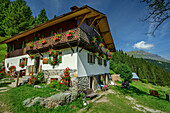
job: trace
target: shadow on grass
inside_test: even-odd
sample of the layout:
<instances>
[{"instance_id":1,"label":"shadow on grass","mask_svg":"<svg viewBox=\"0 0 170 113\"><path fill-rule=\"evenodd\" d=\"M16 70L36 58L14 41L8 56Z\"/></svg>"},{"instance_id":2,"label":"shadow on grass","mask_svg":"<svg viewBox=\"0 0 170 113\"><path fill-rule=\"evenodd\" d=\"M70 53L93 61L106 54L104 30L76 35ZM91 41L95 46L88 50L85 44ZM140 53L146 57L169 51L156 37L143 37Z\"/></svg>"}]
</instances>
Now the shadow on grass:
<instances>
[{"instance_id":1,"label":"shadow on grass","mask_svg":"<svg viewBox=\"0 0 170 113\"><path fill-rule=\"evenodd\" d=\"M130 86L130 89L125 88L121 88L121 86L117 86L115 87L114 88L114 89L119 91L120 92L125 95L127 94L134 95L132 94L143 95L148 95L148 93L144 92L133 86Z\"/></svg>"}]
</instances>

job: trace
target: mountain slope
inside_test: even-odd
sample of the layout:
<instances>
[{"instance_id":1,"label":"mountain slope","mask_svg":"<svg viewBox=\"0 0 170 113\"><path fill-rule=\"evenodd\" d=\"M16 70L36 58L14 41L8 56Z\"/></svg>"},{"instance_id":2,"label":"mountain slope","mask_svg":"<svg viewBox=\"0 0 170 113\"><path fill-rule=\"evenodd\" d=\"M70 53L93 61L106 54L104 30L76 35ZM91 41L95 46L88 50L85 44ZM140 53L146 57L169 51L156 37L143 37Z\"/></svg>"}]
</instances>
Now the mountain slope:
<instances>
[{"instance_id":1,"label":"mountain slope","mask_svg":"<svg viewBox=\"0 0 170 113\"><path fill-rule=\"evenodd\" d=\"M169 60L165 60L167 59L161 57L161 56L147 52L146 52L142 50L133 50L135 51L126 52L129 56L133 56L132 55L136 58L140 58L149 59L161 61L168 62L170 62Z\"/></svg>"}]
</instances>

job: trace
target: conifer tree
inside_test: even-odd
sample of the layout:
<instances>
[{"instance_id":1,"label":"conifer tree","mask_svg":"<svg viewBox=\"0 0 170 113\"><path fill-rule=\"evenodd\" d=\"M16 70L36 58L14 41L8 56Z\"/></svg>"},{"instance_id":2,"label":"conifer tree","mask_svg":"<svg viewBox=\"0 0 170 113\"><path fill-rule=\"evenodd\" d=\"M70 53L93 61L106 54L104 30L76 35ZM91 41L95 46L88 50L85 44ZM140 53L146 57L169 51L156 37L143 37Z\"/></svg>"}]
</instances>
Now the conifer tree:
<instances>
[{"instance_id":1,"label":"conifer tree","mask_svg":"<svg viewBox=\"0 0 170 113\"><path fill-rule=\"evenodd\" d=\"M5 27L5 32L8 36L12 36L16 34L26 30L30 28L31 27L29 23L31 18L32 13L30 7L25 4L27 3L23 0L18 0L11 2L11 4L9 6L7 12L6 10L6 15L4 29Z\"/></svg>"},{"instance_id":2,"label":"conifer tree","mask_svg":"<svg viewBox=\"0 0 170 113\"><path fill-rule=\"evenodd\" d=\"M38 25L47 21L48 21L48 18L46 14L46 10L43 8L40 12L40 14L38 16L37 23Z\"/></svg>"}]
</instances>

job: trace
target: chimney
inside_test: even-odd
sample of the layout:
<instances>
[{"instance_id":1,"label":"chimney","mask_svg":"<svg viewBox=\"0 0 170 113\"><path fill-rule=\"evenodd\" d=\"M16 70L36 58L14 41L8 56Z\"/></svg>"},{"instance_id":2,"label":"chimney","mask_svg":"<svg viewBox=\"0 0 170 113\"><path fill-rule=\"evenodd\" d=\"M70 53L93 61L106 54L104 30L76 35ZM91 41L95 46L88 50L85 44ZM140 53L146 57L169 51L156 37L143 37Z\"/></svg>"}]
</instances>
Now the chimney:
<instances>
[{"instance_id":1,"label":"chimney","mask_svg":"<svg viewBox=\"0 0 170 113\"><path fill-rule=\"evenodd\" d=\"M70 8L72 12L73 11L79 9L79 7L78 6L74 6Z\"/></svg>"}]
</instances>

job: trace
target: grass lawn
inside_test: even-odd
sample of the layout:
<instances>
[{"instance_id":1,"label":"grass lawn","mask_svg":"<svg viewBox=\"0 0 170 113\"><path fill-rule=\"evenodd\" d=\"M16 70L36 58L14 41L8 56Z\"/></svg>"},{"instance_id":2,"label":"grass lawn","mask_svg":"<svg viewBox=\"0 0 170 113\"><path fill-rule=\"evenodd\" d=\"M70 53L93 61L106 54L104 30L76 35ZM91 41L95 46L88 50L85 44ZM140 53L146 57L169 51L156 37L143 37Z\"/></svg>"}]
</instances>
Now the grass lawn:
<instances>
[{"instance_id":1,"label":"grass lawn","mask_svg":"<svg viewBox=\"0 0 170 113\"><path fill-rule=\"evenodd\" d=\"M6 111L10 111L16 113L57 113L55 112L70 113L75 112L84 107L82 103L83 103L82 99L81 98L77 98L76 100L71 103L67 105L61 106L55 109L51 109L43 108L45 107L39 105L39 103L35 104L37 105L32 106L29 108L27 108L22 105L23 101L29 98L34 97L48 97L57 93L60 93L56 91L57 90L53 88L53 89L46 87L48 88L41 88L39 89L31 87L31 86L24 85L16 88L13 88L9 90L6 92L0 93L0 113ZM73 110L72 107L74 104L75 108Z\"/></svg>"},{"instance_id":2,"label":"grass lawn","mask_svg":"<svg viewBox=\"0 0 170 113\"><path fill-rule=\"evenodd\" d=\"M100 112L105 113L135 113L142 112L132 108L132 106L134 106L134 104L131 104L130 100L127 99L126 96L129 96L135 99L137 104L156 110L161 110L161 111L169 113L170 111L170 101L169 103L166 99L165 101L165 91L168 93L170 93L170 88L167 87L155 86L151 84L147 84L141 83L140 81L138 82L133 82L129 85L131 86L130 89L122 89L120 83L118 83L118 86L114 87L109 87L112 89L117 93L115 94L110 94L106 95L108 101L110 102L102 102L98 103L94 102L92 105L92 107L87 111L91 113L96 113ZM160 97L156 97L152 96L149 95L149 91L150 89L157 90L161 95ZM141 109L143 109L142 107Z\"/></svg>"}]
</instances>

